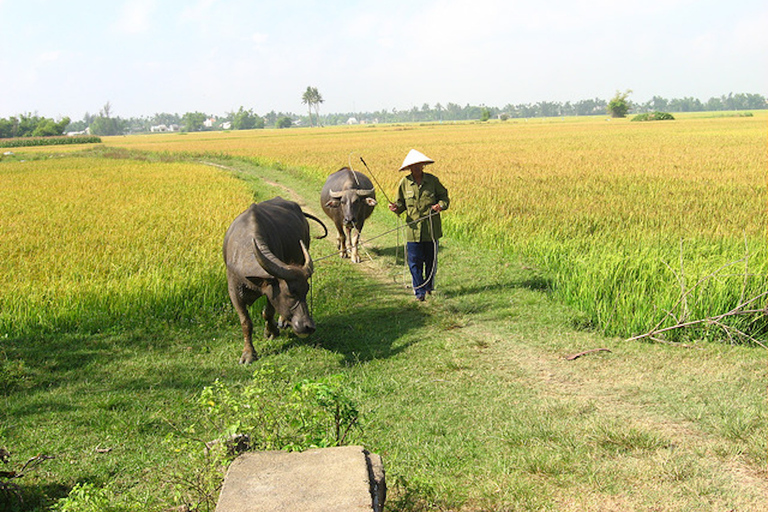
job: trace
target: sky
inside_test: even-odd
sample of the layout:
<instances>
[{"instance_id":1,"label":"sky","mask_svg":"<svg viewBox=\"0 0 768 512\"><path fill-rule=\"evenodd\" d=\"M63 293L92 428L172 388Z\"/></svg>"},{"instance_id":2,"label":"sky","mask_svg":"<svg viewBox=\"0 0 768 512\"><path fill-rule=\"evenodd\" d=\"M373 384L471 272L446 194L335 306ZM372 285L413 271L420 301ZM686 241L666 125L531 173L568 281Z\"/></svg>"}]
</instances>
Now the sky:
<instances>
[{"instance_id":1,"label":"sky","mask_svg":"<svg viewBox=\"0 0 768 512\"><path fill-rule=\"evenodd\" d=\"M112 115L124 118L190 112L223 115L243 107L261 115L271 111L300 114L307 111L300 98L308 86L316 87L324 99L320 113L370 112L451 103L500 107L544 101L561 102L600 98L608 101L618 92L632 91L628 99L641 103L654 97L707 99L730 93L768 94L768 3L764 0L375 0L250 0L0 0L0 119L22 114L78 120L110 104Z\"/></svg>"}]
</instances>

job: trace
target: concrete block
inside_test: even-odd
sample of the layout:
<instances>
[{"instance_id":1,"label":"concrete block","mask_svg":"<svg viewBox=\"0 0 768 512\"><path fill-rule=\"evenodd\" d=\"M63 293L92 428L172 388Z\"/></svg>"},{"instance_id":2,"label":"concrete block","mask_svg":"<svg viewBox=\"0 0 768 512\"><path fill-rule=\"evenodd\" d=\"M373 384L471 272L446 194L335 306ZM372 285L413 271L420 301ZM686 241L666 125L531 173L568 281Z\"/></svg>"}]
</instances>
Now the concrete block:
<instances>
[{"instance_id":1,"label":"concrete block","mask_svg":"<svg viewBox=\"0 0 768 512\"><path fill-rule=\"evenodd\" d=\"M308 450L304 452L250 452L240 455L231 465L227 473L215 512L293 512L298 511L307 512L382 511L386 495L386 487L382 459L359 446L338 447Z\"/></svg>"}]
</instances>

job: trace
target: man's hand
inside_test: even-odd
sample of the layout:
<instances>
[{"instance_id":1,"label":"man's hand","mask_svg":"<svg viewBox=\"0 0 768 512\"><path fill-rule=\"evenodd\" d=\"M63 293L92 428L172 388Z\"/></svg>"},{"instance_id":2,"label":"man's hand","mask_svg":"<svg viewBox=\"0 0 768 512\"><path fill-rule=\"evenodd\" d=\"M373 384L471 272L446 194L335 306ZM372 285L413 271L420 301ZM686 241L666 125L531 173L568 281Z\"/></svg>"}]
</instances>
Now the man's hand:
<instances>
[{"instance_id":1,"label":"man's hand","mask_svg":"<svg viewBox=\"0 0 768 512\"><path fill-rule=\"evenodd\" d=\"M442 211L442 208L440 204L438 203L436 204L434 204L431 208L434 212L438 212Z\"/></svg>"},{"instance_id":2,"label":"man's hand","mask_svg":"<svg viewBox=\"0 0 768 512\"><path fill-rule=\"evenodd\" d=\"M390 201L389 206L390 211L395 212L397 211L397 206L395 203L391 202Z\"/></svg>"}]
</instances>

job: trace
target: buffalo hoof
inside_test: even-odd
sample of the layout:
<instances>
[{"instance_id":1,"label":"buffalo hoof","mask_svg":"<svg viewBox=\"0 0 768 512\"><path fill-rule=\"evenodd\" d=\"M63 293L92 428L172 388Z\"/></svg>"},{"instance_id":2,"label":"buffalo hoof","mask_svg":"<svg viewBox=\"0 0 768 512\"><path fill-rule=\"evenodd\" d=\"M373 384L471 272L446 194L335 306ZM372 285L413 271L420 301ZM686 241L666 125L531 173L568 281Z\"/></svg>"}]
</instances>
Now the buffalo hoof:
<instances>
[{"instance_id":1,"label":"buffalo hoof","mask_svg":"<svg viewBox=\"0 0 768 512\"><path fill-rule=\"evenodd\" d=\"M256 361L257 359L256 355L252 352L243 352L239 361L239 364L243 364L248 365Z\"/></svg>"},{"instance_id":2,"label":"buffalo hoof","mask_svg":"<svg viewBox=\"0 0 768 512\"><path fill-rule=\"evenodd\" d=\"M270 340L275 338L279 336L280 332L276 325L274 324L270 324L265 327L264 334L265 338L269 339Z\"/></svg>"}]
</instances>

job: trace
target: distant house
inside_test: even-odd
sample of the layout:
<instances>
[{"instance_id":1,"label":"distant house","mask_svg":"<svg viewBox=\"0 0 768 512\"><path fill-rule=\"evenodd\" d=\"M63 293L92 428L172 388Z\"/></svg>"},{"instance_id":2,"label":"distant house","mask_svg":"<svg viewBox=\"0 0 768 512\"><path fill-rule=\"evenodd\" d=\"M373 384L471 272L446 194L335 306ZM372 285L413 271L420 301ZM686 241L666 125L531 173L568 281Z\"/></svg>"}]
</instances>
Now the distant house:
<instances>
[{"instance_id":1,"label":"distant house","mask_svg":"<svg viewBox=\"0 0 768 512\"><path fill-rule=\"evenodd\" d=\"M354 117L350 117L346 122L346 124L350 125L354 125L359 124L358 120Z\"/></svg>"},{"instance_id":2,"label":"distant house","mask_svg":"<svg viewBox=\"0 0 768 512\"><path fill-rule=\"evenodd\" d=\"M221 124L221 129L224 130L230 130L232 126L232 123L228 121L226 121Z\"/></svg>"},{"instance_id":3,"label":"distant house","mask_svg":"<svg viewBox=\"0 0 768 512\"><path fill-rule=\"evenodd\" d=\"M156 125L150 127L150 132L160 132L158 133L167 132L173 132L179 130L179 126L175 124L167 125L162 124Z\"/></svg>"},{"instance_id":4,"label":"distant house","mask_svg":"<svg viewBox=\"0 0 768 512\"><path fill-rule=\"evenodd\" d=\"M76 131L66 132L67 137L68 136L89 135L90 135L90 127L86 127L84 130L80 131Z\"/></svg>"},{"instance_id":5,"label":"distant house","mask_svg":"<svg viewBox=\"0 0 768 512\"><path fill-rule=\"evenodd\" d=\"M215 117L211 117L207 119L203 123L206 128L213 128L214 125L216 121L216 119Z\"/></svg>"}]
</instances>

